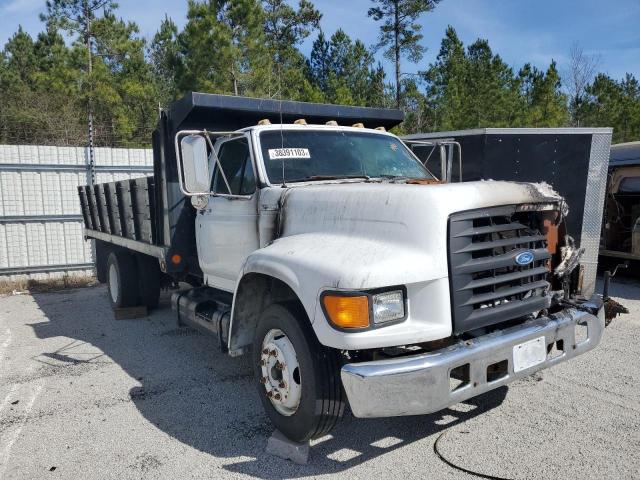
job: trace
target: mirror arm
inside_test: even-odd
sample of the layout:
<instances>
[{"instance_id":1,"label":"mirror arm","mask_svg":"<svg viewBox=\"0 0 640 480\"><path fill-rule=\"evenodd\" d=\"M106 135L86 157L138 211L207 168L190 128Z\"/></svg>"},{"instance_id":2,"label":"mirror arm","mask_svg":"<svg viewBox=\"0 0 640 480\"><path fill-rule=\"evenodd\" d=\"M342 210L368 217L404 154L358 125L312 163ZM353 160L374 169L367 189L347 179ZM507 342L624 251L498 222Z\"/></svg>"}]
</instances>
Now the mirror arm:
<instances>
[{"instance_id":1,"label":"mirror arm","mask_svg":"<svg viewBox=\"0 0 640 480\"><path fill-rule=\"evenodd\" d=\"M446 154L447 158L447 183L451 183L452 179L453 165L453 157L454 159L453 152L453 147L449 147Z\"/></svg>"},{"instance_id":2,"label":"mirror arm","mask_svg":"<svg viewBox=\"0 0 640 480\"><path fill-rule=\"evenodd\" d=\"M409 147L411 151L415 154L414 146L430 146L431 149L427 157L424 161L420 160L422 164L426 167L426 165L434 151L435 151L436 145L434 142L421 141L403 140L403 142Z\"/></svg>"},{"instance_id":3,"label":"mirror arm","mask_svg":"<svg viewBox=\"0 0 640 480\"><path fill-rule=\"evenodd\" d=\"M211 149L212 155L221 174L223 179L229 195L233 195L228 181L215 150L208 133L206 130L203 130L205 138Z\"/></svg>"},{"instance_id":4,"label":"mirror arm","mask_svg":"<svg viewBox=\"0 0 640 480\"><path fill-rule=\"evenodd\" d=\"M447 183L449 182L448 173L448 168L447 149L445 145L441 143L439 146L440 161L441 179L443 182Z\"/></svg>"},{"instance_id":5,"label":"mirror arm","mask_svg":"<svg viewBox=\"0 0 640 480\"><path fill-rule=\"evenodd\" d=\"M461 144L454 140L440 140L432 141L410 140L403 140L404 143L409 146L412 151L414 151L413 145L432 146L433 148L426 160L422 162L425 166L434 150L436 146L440 147L442 177L447 179L447 183L451 181L451 177L453 165L453 158L454 154L453 150L457 148L457 153L459 176L459 181L462 181L462 151Z\"/></svg>"},{"instance_id":6,"label":"mirror arm","mask_svg":"<svg viewBox=\"0 0 640 480\"><path fill-rule=\"evenodd\" d=\"M459 142L455 141L454 140L453 144L457 147L458 151L459 174L459 182L462 182L462 158L461 145Z\"/></svg>"},{"instance_id":7,"label":"mirror arm","mask_svg":"<svg viewBox=\"0 0 640 480\"><path fill-rule=\"evenodd\" d=\"M435 150L435 145L432 145L429 154L423 163L423 164L426 168L426 165L431 157L431 156Z\"/></svg>"}]
</instances>

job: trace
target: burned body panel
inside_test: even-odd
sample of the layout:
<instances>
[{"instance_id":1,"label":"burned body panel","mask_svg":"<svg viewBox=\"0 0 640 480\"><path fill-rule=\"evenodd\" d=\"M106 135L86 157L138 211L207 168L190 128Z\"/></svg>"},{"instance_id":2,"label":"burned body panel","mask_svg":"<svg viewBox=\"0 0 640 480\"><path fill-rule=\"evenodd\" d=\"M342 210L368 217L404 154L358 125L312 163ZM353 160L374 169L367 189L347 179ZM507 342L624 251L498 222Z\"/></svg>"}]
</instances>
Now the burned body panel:
<instances>
[{"instance_id":1,"label":"burned body panel","mask_svg":"<svg viewBox=\"0 0 640 480\"><path fill-rule=\"evenodd\" d=\"M580 293L588 297L594 293L606 179L612 128L486 128L481 129L445 132L438 132L409 135L402 138L408 140L423 140L452 139L460 143L462 148L462 181L474 181L482 179L529 182L543 182L548 184L564 198L569 207L569 212L565 219L566 231L575 239L577 247L585 250L580 262L581 268L578 281ZM429 152L416 150L416 154L423 156ZM454 168L453 181L459 181Z\"/></svg>"}]
</instances>

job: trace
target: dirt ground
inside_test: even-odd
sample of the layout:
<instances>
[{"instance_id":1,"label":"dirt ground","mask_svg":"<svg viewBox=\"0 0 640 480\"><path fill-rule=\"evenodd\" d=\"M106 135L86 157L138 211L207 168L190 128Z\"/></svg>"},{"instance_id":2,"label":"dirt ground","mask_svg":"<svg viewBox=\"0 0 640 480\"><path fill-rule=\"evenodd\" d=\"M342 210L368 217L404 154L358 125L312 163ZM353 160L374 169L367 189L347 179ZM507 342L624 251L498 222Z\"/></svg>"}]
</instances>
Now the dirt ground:
<instances>
[{"instance_id":1,"label":"dirt ground","mask_svg":"<svg viewBox=\"0 0 640 480\"><path fill-rule=\"evenodd\" d=\"M473 478L445 463L433 449L437 440L440 455L461 468L505 478L640 478L640 284L624 280L615 283L612 293L632 311L608 326L601 346L577 359L450 409L429 416L363 420L347 416L331 435L313 442L309 465L301 466L265 454L265 445L273 429L261 408L247 359L232 359L217 352L213 340L188 329L178 329L165 297L163 308L140 320L115 320L103 286L52 293L0 296L0 479L82 478L86 479L255 477L262 478L315 477L338 474L356 478Z\"/></svg>"}]
</instances>

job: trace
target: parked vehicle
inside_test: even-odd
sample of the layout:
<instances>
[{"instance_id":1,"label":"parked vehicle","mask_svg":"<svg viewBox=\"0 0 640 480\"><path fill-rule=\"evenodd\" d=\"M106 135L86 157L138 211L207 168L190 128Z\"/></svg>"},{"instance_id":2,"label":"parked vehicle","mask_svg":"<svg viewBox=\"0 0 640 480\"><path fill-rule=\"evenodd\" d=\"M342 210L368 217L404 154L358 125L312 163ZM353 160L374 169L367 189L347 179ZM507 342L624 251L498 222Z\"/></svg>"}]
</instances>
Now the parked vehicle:
<instances>
[{"instance_id":1,"label":"parked vehicle","mask_svg":"<svg viewBox=\"0 0 640 480\"><path fill-rule=\"evenodd\" d=\"M356 418L424 414L437 411L584 353L598 345L605 325L600 296L582 297L571 273L581 253L565 241L564 200L547 185L494 181L447 183L437 179L399 138L386 131L403 120L400 111L275 101L192 93L163 113L153 138L154 177L79 187L87 238L96 240L98 277L109 284L109 297L116 308L140 303L155 307L161 286L186 281L194 287L174 293L172 301L180 322L214 334L231 357L251 353L256 387L272 424L293 441L303 441L327 434L342 415L347 402Z\"/></svg>"},{"instance_id":2,"label":"parked vehicle","mask_svg":"<svg viewBox=\"0 0 640 480\"><path fill-rule=\"evenodd\" d=\"M635 263L636 267L640 266L640 141L612 145L604 214L601 255L612 258L618 261Z\"/></svg>"}]
</instances>

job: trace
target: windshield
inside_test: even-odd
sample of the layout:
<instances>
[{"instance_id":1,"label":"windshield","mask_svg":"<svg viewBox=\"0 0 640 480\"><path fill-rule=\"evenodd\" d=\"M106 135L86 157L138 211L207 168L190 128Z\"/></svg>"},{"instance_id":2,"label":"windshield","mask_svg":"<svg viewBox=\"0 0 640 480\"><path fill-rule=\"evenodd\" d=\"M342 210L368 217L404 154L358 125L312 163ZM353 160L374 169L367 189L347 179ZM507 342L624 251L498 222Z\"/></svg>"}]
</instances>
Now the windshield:
<instances>
[{"instance_id":1,"label":"windshield","mask_svg":"<svg viewBox=\"0 0 640 480\"><path fill-rule=\"evenodd\" d=\"M261 148L267 174L271 183L288 182L357 177L369 178L382 177L433 178L426 168L415 158L400 140L392 136L367 132L310 130L270 130L261 132L260 137Z\"/></svg>"}]
</instances>

